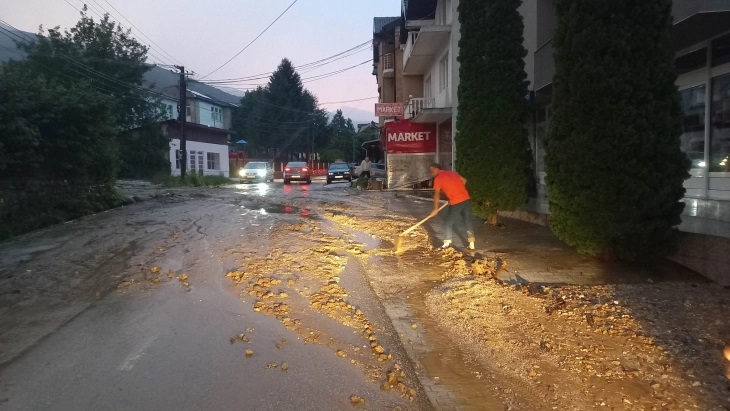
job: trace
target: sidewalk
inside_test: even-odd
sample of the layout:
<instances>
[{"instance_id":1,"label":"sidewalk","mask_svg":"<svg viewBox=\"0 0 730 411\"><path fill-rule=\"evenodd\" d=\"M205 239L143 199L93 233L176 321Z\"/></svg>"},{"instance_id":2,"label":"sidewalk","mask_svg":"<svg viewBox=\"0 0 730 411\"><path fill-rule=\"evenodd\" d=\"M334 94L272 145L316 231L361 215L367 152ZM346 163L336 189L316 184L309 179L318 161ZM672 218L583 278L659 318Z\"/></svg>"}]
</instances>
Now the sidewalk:
<instances>
[{"instance_id":1,"label":"sidewalk","mask_svg":"<svg viewBox=\"0 0 730 411\"><path fill-rule=\"evenodd\" d=\"M480 218L475 218L476 253L486 257L498 257L506 262L506 267L498 273L501 280L514 283L529 282L543 284L562 284L585 285L679 281L709 282L706 278L682 266L667 259L662 259L650 264L631 264L619 262L607 262L591 256L580 254L557 238L548 227L500 216L501 227L493 227ZM432 239L434 247L440 246L443 236L443 217L440 215L424 225ZM410 208L413 215L421 218L429 213L432 202L428 199L411 195L406 195L402 197L424 205ZM454 229L453 243L455 248L465 252L467 243L463 226L458 223Z\"/></svg>"}]
</instances>

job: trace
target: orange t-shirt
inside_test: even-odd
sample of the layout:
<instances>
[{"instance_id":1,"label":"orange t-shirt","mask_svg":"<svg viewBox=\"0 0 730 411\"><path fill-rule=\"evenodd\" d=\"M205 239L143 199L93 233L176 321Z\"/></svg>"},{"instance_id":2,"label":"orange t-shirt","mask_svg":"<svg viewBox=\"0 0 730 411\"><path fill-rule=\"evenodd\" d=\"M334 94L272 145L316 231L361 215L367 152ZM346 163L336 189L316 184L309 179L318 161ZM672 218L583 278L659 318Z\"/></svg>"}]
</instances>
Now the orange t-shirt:
<instances>
[{"instance_id":1,"label":"orange t-shirt","mask_svg":"<svg viewBox=\"0 0 730 411\"><path fill-rule=\"evenodd\" d=\"M444 193L449 200L449 204L453 205L461 203L470 199L469 194L459 174L453 171L440 170L434 179L434 190L438 190Z\"/></svg>"}]
</instances>

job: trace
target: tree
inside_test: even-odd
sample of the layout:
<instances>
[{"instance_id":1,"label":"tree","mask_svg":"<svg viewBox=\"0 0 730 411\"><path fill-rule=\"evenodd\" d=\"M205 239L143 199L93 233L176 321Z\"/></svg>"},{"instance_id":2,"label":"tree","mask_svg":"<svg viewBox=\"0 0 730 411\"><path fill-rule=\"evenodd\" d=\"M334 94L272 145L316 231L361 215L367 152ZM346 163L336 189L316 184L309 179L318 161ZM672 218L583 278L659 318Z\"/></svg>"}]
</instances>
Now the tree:
<instances>
[{"instance_id":1,"label":"tree","mask_svg":"<svg viewBox=\"0 0 730 411\"><path fill-rule=\"evenodd\" d=\"M468 186L477 215L489 216L491 222L496 223L497 211L515 209L526 201L529 186L532 180L530 147L527 135L526 75L524 69L523 22L518 10L521 0L461 0L458 9L461 31L459 62L460 85L458 89L459 109L457 117L456 152L456 168L468 181Z\"/></svg>"},{"instance_id":2,"label":"tree","mask_svg":"<svg viewBox=\"0 0 730 411\"><path fill-rule=\"evenodd\" d=\"M345 118L342 110L338 109L333 116L333 117L328 126L329 140L328 149L332 152L340 153L336 159L350 161L354 161L352 158L352 148L356 132L354 125L349 118Z\"/></svg>"},{"instance_id":3,"label":"tree","mask_svg":"<svg viewBox=\"0 0 730 411\"><path fill-rule=\"evenodd\" d=\"M114 107L112 113L116 128L124 176L149 177L156 173L169 170L169 163L166 159L168 142L156 124L166 117L158 98L143 87L143 76L151 67L145 63L148 48L132 37L129 30L124 30L106 14L98 23L87 15L85 7L76 25L62 33L59 27L48 30L47 35L42 30L33 43L18 44L28 53L27 59L34 71L65 85L85 84L110 97ZM140 128L141 132L131 133L127 131ZM133 137L144 133L144 140Z\"/></svg>"},{"instance_id":4,"label":"tree","mask_svg":"<svg viewBox=\"0 0 730 411\"><path fill-rule=\"evenodd\" d=\"M670 252L675 243L683 205L683 180L688 177L689 160L680 150L680 107L675 81L671 43L671 0L588 2L573 0L560 0L556 3L558 20L553 45L555 50L556 72L554 79L553 115L546 143L546 169L552 228L558 237L581 252L628 260Z\"/></svg>"},{"instance_id":5,"label":"tree","mask_svg":"<svg viewBox=\"0 0 730 411\"><path fill-rule=\"evenodd\" d=\"M327 144L325 130L327 120L325 112L317 107L317 100L308 90L304 89L300 77L288 59L283 59L276 71L272 74L266 87L260 87L245 94L241 101L241 105L234 115L233 128L256 149L268 153L272 152L283 160L295 153L308 153L322 148Z\"/></svg>"}]
</instances>

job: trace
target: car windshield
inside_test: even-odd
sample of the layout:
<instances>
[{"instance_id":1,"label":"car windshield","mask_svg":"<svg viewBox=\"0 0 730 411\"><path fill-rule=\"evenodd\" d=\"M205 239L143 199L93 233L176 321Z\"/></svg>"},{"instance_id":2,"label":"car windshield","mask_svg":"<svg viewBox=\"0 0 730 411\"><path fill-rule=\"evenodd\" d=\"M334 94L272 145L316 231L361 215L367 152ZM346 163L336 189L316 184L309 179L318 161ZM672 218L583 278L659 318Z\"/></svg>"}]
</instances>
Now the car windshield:
<instances>
[{"instance_id":1,"label":"car windshield","mask_svg":"<svg viewBox=\"0 0 730 411\"><path fill-rule=\"evenodd\" d=\"M289 167L306 167L307 164L304 162L291 162L286 165Z\"/></svg>"},{"instance_id":2,"label":"car windshield","mask_svg":"<svg viewBox=\"0 0 730 411\"><path fill-rule=\"evenodd\" d=\"M329 169L332 170L349 170L349 166L345 163L334 163L330 165Z\"/></svg>"},{"instance_id":3,"label":"car windshield","mask_svg":"<svg viewBox=\"0 0 730 411\"><path fill-rule=\"evenodd\" d=\"M246 164L244 168L247 169L266 169L266 163L258 162L254 163L250 163Z\"/></svg>"}]
</instances>

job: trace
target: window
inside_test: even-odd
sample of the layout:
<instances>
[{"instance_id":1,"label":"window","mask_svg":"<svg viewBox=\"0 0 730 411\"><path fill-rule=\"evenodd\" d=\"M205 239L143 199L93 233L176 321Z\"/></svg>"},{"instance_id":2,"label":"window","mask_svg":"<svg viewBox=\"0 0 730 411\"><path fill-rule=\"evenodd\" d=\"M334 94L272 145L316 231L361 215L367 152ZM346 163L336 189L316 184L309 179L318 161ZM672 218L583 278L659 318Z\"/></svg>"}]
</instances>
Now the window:
<instances>
[{"instance_id":1,"label":"window","mask_svg":"<svg viewBox=\"0 0 730 411\"><path fill-rule=\"evenodd\" d=\"M449 76L448 64L448 60L449 54L448 53L440 60L439 67L439 91L442 92L448 88Z\"/></svg>"},{"instance_id":2,"label":"window","mask_svg":"<svg viewBox=\"0 0 730 411\"><path fill-rule=\"evenodd\" d=\"M721 65L721 64L730 63L730 34L727 34L712 41L712 65L713 67Z\"/></svg>"},{"instance_id":3,"label":"window","mask_svg":"<svg viewBox=\"0 0 730 411\"><path fill-rule=\"evenodd\" d=\"M186 119L188 119L188 121L191 117L192 110L190 105L186 105Z\"/></svg>"},{"instance_id":4,"label":"window","mask_svg":"<svg viewBox=\"0 0 730 411\"><path fill-rule=\"evenodd\" d=\"M220 170L220 154L218 153L214 153L208 152L207 155L207 169L210 170Z\"/></svg>"},{"instance_id":5,"label":"window","mask_svg":"<svg viewBox=\"0 0 730 411\"><path fill-rule=\"evenodd\" d=\"M222 109L218 107L213 106L212 108L211 106L211 119L215 122L222 122Z\"/></svg>"},{"instance_id":6,"label":"window","mask_svg":"<svg viewBox=\"0 0 730 411\"><path fill-rule=\"evenodd\" d=\"M190 171L193 172L197 169L200 174L202 174L204 168L203 157L203 151L189 151Z\"/></svg>"},{"instance_id":7,"label":"window","mask_svg":"<svg viewBox=\"0 0 730 411\"><path fill-rule=\"evenodd\" d=\"M166 105L167 111L167 115L168 119L173 119L173 106L169 104Z\"/></svg>"},{"instance_id":8,"label":"window","mask_svg":"<svg viewBox=\"0 0 730 411\"><path fill-rule=\"evenodd\" d=\"M427 100L432 98L432 89L431 76L429 75L424 82L424 96Z\"/></svg>"},{"instance_id":9,"label":"window","mask_svg":"<svg viewBox=\"0 0 730 411\"><path fill-rule=\"evenodd\" d=\"M682 151L686 153L692 161L692 168L702 168L706 167L704 159L705 135L705 85L688 89L680 92L683 120L682 118L683 133L680 138Z\"/></svg>"},{"instance_id":10,"label":"window","mask_svg":"<svg viewBox=\"0 0 730 411\"><path fill-rule=\"evenodd\" d=\"M179 170L181 167L180 161L181 159L181 151L179 150L175 150L175 168Z\"/></svg>"},{"instance_id":11,"label":"window","mask_svg":"<svg viewBox=\"0 0 730 411\"><path fill-rule=\"evenodd\" d=\"M722 76L714 78L712 82L711 122L710 149L710 171L719 172L726 172L730 171L730 73Z\"/></svg>"}]
</instances>

